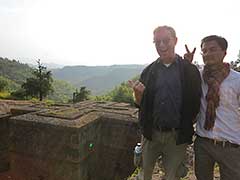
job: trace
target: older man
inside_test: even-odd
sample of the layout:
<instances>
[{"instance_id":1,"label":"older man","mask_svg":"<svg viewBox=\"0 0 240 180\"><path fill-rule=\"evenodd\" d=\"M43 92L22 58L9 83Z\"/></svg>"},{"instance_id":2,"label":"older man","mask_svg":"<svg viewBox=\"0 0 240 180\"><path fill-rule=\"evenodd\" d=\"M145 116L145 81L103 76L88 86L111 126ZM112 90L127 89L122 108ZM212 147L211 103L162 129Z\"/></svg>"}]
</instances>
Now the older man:
<instances>
[{"instance_id":1,"label":"older man","mask_svg":"<svg viewBox=\"0 0 240 180\"><path fill-rule=\"evenodd\" d=\"M175 53L175 47L177 43L177 39L175 31L172 27L166 26L160 26L153 31L155 47L159 55L159 58L145 68L141 75L140 80L135 82L129 81L130 85L133 87L136 103L139 107L139 120L142 132L144 138L143 142L143 164L144 180L151 180L154 166L156 161L161 154L162 158L167 180L178 180L182 175L179 170L184 159L187 145L192 142L193 128L193 121L199 111L201 91L201 81L198 69L193 65Z\"/></svg>"}]
</instances>

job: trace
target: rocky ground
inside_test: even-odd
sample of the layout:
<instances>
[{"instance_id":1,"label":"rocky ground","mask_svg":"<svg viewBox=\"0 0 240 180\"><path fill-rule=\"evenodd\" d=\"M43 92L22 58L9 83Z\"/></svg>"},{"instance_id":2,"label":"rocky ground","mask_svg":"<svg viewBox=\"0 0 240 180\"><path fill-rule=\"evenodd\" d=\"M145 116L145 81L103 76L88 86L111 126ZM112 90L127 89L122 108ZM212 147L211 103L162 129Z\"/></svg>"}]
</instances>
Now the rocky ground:
<instances>
[{"instance_id":1,"label":"rocky ground","mask_svg":"<svg viewBox=\"0 0 240 180\"><path fill-rule=\"evenodd\" d=\"M17 100L19 101L11 100L1 100L0 98L0 114L9 113L11 108L23 106L28 105L32 105L33 103L29 101L23 101Z\"/></svg>"},{"instance_id":2,"label":"rocky ground","mask_svg":"<svg viewBox=\"0 0 240 180\"><path fill-rule=\"evenodd\" d=\"M194 160L194 153L192 145L191 147L190 145L187 151L187 155L186 166L188 169L189 170L187 176L181 179L182 180L196 180L196 178L193 170ZM156 163L153 174L152 179L153 180L164 180L164 173L161 165L161 161L160 161ZM217 166L216 166L214 174L215 175L214 180L220 180L219 174L219 170ZM136 178L136 174L133 174L132 177L128 178L128 180L139 180Z\"/></svg>"}]
</instances>

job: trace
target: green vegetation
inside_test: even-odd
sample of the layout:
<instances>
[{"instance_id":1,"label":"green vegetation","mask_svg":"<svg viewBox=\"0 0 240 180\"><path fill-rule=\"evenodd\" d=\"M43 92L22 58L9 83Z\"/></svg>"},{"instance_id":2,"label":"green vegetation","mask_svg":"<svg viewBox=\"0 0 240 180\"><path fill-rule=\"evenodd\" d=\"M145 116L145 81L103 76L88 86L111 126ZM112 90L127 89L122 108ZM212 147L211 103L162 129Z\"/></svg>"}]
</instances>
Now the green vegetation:
<instances>
[{"instance_id":1,"label":"green vegetation","mask_svg":"<svg viewBox=\"0 0 240 180\"><path fill-rule=\"evenodd\" d=\"M52 71L54 79L55 78L61 80L67 81L76 87L80 87L84 86L91 90L92 95L96 96L103 95L112 90L117 86L119 86L122 82L126 81L139 74L143 70L144 66L145 65L114 65L112 66L67 66L61 69L53 69Z\"/></svg>"},{"instance_id":2,"label":"green vegetation","mask_svg":"<svg viewBox=\"0 0 240 180\"><path fill-rule=\"evenodd\" d=\"M80 102L85 100L89 100L90 98L91 91L86 89L86 87L84 86L82 87L81 87L79 91L76 89L76 92L73 93L73 103Z\"/></svg>"},{"instance_id":3,"label":"green vegetation","mask_svg":"<svg viewBox=\"0 0 240 180\"><path fill-rule=\"evenodd\" d=\"M34 69L30 67L26 64L23 64L18 61L14 60L10 60L6 58L2 58L0 56L0 98L3 99L13 99L17 100L28 99L32 99L32 97L26 95L26 92L24 88L22 88L22 84L26 82L28 78L34 78L33 71L34 73ZM53 92L50 92L48 96L47 95L47 99L54 101L54 102L65 103L69 101L69 99L72 99L72 95L75 89L72 85L64 81L57 80L53 79L52 86Z\"/></svg>"},{"instance_id":4,"label":"green vegetation","mask_svg":"<svg viewBox=\"0 0 240 180\"><path fill-rule=\"evenodd\" d=\"M120 86L115 87L115 88L110 94L112 98L112 101L120 102L124 102L129 103L132 105L134 104L133 96L133 92L131 88L129 87L127 83L123 82L125 83L121 83Z\"/></svg>"},{"instance_id":5,"label":"green vegetation","mask_svg":"<svg viewBox=\"0 0 240 180\"><path fill-rule=\"evenodd\" d=\"M110 101L121 102L130 103L133 107L134 103L133 94L132 88L129 87L127 82L124 82L117 86L111 91L104 95L100 96L96 96L95 99L95 100L100 101ZM137 76L132 79L132 80L136 80L139 79L139 76Z\"/></svg>"},{"instance_id":6,"label":"green vegetation","mask_svg":"<svg viewBox=\"0 0 240 180\"><path fill-rule=\"evenodd\" d=\"M8 84L6 78L0 76L0 91L1 93L4 89L5 91L5 89Z\"/></svg>"},{"instance_id":7,"label":"green vegetation","mask_svg":"<svg viewBox=\"0 0 240 180\"><path fill-rule=\"evenodd\" d=\"M1 92L0 93L0 99L8 99L10 95L10 93L5 91Z\"/></svg>"},{"instance_id":8,"label":"green vegetation","mask_svg":"<svg viewBox=\"0 0 240 180\"><path fill-rule=\"evenodd\" d=\"M73 92L75 91L75 87L72 86L72 85L65 81L53 79L53 80L52 84L53 92L48 95L47 98L52 100L56 102L62 103L66 103L70 101L69 100L73 98Z\"/></svg>"},{"instance_id":9,"label":"green vegetation","mask_svg":"<svg viewBox=\"0 0 240 180\"><path fill-rule=\"evenodd\" d=\"M29 78L27 78L26 82L22 84L22 88L25 90L26 94L26 96L37 97L38 97L41 102L45 96L46 97L50 92L53 92L52 83L53 81L51 71L47 71L47 68L41 64L40 58L37 62L38 66L33 72L33 77Z\"/></svg>"},{"instance_id":10,"label":"green vegetation","mask_svg":"<svg viewBox=\"0 0 240 180\"><path fill-rule=\"evenodd\" d=\"M136 179L136 177L139 173L141 170L138 166L134 171L127 179L127 180Z\"/></svg>"},{"instance_id":11,"label":"green vegetation","mask_svg":"<svg viewBox=\"0 0 240 180\"><path fill-rule=\"evenodd\" d=\"M28 64L23 64L18 61L14 60L10 60L6 58L1 58L0 56L0 76L4 77L18 84L20 84L24 83L26 79L32 76L32 72L34 70L27 65Z\"/></svg>"},{"instance_id":12,"label":"green vegetation","mask_svg":"<svg viewBox=\"0 0 240 180\"><path fill-rule=\"evenodd\" d=\"M239 50L238 59L234 62L235 61L231 61L231 67L235 70L239 72L240 72L240 52Z\"/></svg>"},{"instance_id":13,"label":"green vegetation","mask_svg":"<svg viewBox=\"0 0 240 180\"><path fill-rule=\"evenodd\" d=\"M93 96L88 86L80 86L79 90L72 85L65 81L52 78L52 73L43 66L39 60L38 63L38 67L34 69L25 64L23 64L18 61L14 60L10 60L6 58L0 58L0 99L30 100L39 101L35 98L42 99L45 97L44 101L48 101L62 103L73 102L77 102L85 100L92 99L100 101L109 101L124 102L129 103L133 105L132 89L128 85L125 81L117 82L114 83L121 84L113 86L112 90L100 96ZM96 79L92 82L98 82L99 87L101 83L101 87L102 88L107 88L104 90L111 88L105 83L109 83L111 78L121 80L115 76L123 76L127 74L129 77L133 71L136 74L143 66L134 65L124 66L119 66L115 66L105 67L90 67L81 66L80 69L84 71L86 76L90 77L90 75L83 69L86 68L96 73L102 73L107 76L100 76L100 79ZM80 79L84 78L84 73L79 77L75 75L75 77ZM132 71L131 73L127 72L131 69ZM74 67L68 67L71 69ZM104 78L108 76L108 79ZM135 79L139 79L136 76ZM103 80L105 84L102 84ZM129 79L131 78L123 77ZM106 72L106 68L108 69Z\"/></svg>"}]
</instances>

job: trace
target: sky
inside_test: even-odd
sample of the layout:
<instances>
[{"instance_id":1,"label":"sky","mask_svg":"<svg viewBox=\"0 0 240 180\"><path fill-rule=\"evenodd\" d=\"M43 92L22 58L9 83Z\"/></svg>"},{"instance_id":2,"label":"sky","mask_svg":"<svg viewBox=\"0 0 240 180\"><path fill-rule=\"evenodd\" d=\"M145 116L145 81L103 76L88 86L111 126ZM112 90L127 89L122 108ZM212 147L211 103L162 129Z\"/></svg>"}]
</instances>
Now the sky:
<instances>
[{"instance_id":1,"label":"sky","mask_svg":"<svg viewBox=\"0 0 240 180\"><path fill-rule=\"evenodd\" d=\"M182 56L185 52L184 44L187 44L190 50L196 47L195 60L202 65L202 59L200 55L200 42L203 37L214 34L222 36L227 39L229 44L228 53L225 60L226 62L235 61L240 49L240 27L238 18L240 17L240 1L236 0L131 0L0 0L0 57L18 60L25 63L35 63L38 58L44 63L52 63L64 65L88 65L92 66L99 65L128 64L148 64L155 60L158 56L153 43L153 31L157 26L164 25L168 25L174 27L177 33L178 41L176 48L176 52Z\"/></svg>"}]
</instances>

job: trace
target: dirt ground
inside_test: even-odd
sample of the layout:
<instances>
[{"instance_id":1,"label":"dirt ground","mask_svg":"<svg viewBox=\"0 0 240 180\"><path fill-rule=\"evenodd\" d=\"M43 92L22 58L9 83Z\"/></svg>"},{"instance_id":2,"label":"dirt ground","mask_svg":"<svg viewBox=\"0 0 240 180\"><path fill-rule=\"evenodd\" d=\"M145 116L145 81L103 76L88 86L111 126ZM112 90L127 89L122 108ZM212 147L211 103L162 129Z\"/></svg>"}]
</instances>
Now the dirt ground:
<instances>
[{"instance_id":1,"label":"dirt ground","mask_svg":"<svg viewBox=\"0 0 240 180\"><path fill-rule=\"evenodd\" d=\"M21 176L16 174L9 171L8 172L0 173L0 180L25 180L23 176L22 178Z\"/></svg>"},{"instance_id":2,"label":"dirt ground","mask_svg":"<svg viewBox=\"0 0 240 180\"><path fill-rule=\"evenodd\" d=\"M193 146L189 146L187 150L187 155L186 162L185 164L189 171L188 172L187 176L181 179L182 180L197 180L194 173L194 155ZM161 167L161 163L160 161L156 163L153 174L152 179L153 180L164 180L164 173L162 168ZM216 164L216 166L214 174L214 180L220 180L219 171L219 170ZM134 173L131 178L128 178L128 180L138 180L135 175Z\"/></svg>"}]
</instances>

